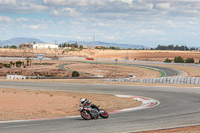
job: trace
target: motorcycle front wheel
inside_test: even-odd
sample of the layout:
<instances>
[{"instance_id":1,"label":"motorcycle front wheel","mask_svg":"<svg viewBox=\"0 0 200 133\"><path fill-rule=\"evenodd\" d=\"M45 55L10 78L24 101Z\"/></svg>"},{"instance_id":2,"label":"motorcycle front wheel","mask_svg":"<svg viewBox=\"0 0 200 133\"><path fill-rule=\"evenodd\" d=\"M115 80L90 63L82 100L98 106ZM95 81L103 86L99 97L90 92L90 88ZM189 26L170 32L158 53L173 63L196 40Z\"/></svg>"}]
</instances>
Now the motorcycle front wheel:
<instances>
[{"instance_id":1,"label":"motorcycle front wheel","mask_svg":"<svg viewBox=\"0 0 200 133\"><path fill-rule=\"evenodd\" d=\"M106 119L106 118L110 117L109 116L108 112L102 109L100 109L100 112L103 112L101 113L100 114L101 117Z\"/></svg>"},{"instance_id":2,"label":"motorcycle front wheel","mask_svg":"<svg viewBox=\"0 0 200 133\"><path fill-rule=\"evenodd\" d=\"M82 111L81 113L81 117L86 120L91 120L92 119L91 114L85 111Z\"/></svg>"}]
</instances>

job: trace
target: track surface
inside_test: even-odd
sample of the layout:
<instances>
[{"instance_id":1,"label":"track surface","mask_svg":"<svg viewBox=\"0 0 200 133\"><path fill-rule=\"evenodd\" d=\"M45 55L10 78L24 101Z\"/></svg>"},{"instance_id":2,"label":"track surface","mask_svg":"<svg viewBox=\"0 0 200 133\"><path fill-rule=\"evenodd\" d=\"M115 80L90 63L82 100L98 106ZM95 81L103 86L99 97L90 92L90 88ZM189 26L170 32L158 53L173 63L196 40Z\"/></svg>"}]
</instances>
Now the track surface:
<instances>
[{"instance_id":1,"label":"track surface","mask_svg":"<svg viewBox=\"0 0 200 133\"><path fill-rule=\"evenodd\" d=\"M81 133L79 132L86 133L91 132L100 133L105 132L109 133L114 132L130 132L142 131L146 130L167 128L178 127L189 125L196 125L200 124L200 93L199 88L184 88L162 87L147 87L131 86L109 85L92 85L78 84L56 83L44 83L22 82L5 82L0 81L0 87L8 88L29 89L58 90L56 91L80 91L98 93L120 94L141 96L150 97L160 101L160 105L153 108L123 113L113 114L110 115L109 119L105 119L92 120L88 121L84 120L80 117L72 118L66 118L47 120L42 120L28 121L18 122L0 123L0 132L3 133Z\"/></svg>"},{"instance_id":2,"label":"track surface","mask_svg":"<svg viewBox=\"0 0 200 133\"><path fill-rule=\"evenodd\" d=\"M157 66L147 65L139 65L137 66L150 67L155 68L160 70L164 72L165 72L166 75L164 76L184 76L188 74L183 71L176 69L164 67Z\"/></svg>"},{"instance_id":3,"label":"track surface","mask_svg":"<svg viewBox=\"0 0 200 133\"><path fill-rule=\"evenodd\" d=\"M158 66L150 65L146 65L136 64L132 63L132 64L123 63L119 62L118 64L117 62L118 65L133 66L145 67L149 68L153 68L158 69L166 74L164 75L167 76L185 76L188 74L185 72L177 69L171 68ZM115 63L102 62L98 62L82 61L70 61L73 62L88 63L93 63L106 64L110 64L115 65L117 64ZM63 65L62 67L61 65L61 69L64 69Z\"/></svg>"}]
</instances>

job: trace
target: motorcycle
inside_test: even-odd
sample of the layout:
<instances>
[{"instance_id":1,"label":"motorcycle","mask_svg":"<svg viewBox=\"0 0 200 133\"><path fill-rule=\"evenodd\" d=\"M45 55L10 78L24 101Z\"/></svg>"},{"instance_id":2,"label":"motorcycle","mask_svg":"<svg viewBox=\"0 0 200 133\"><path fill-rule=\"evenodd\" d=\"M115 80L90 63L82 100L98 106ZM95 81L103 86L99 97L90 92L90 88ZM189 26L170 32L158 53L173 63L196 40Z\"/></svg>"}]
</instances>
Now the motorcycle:
<instances>
[{"instance_id":1,"label":"motorcycle","mask_svg":"<svg viewBox=\"0 0 200 133\"><path fill-rule=\"evenodd\" d=\"M105 119L109 117L109 116L108 112L102 109L100 109L100 106L96 106L92 108L90 105L80 105L79 108L80 113L82 118L86 120L97 119L99 118L99 116Z\"/></svg>"}]
</instances>

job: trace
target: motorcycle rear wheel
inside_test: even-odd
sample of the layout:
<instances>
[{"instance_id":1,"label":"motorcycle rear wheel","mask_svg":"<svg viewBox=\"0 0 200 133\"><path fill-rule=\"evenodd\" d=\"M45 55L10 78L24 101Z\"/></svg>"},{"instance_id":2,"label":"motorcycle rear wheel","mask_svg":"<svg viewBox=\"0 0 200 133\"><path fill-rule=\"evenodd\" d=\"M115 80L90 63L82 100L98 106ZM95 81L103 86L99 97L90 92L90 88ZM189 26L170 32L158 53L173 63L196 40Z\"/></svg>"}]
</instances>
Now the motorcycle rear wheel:
<instances>
[{"instance_id":1,"label":"motorcycle rear wheel","mask_svg":"<svg viewBox=\"0 0 200 133\"><path fill-rule=\"evenodd\" d=\"M100 116L105 119L109 117L109 116L108 112L102 109L100 109L100 111L104 111L104 113L100 113Z\"/></svg>"},{"instance_id":2,"label":"motorcycle rear wheel","mask_svg":"<svg viewBox=\"0 0 200 133\"><path fill-rule=\"evenodd\" d=\"M91 120L92 118L91 114L85 111L82 111L81 113L81 117L86 120Z\"/></svg>"}]
</instances>

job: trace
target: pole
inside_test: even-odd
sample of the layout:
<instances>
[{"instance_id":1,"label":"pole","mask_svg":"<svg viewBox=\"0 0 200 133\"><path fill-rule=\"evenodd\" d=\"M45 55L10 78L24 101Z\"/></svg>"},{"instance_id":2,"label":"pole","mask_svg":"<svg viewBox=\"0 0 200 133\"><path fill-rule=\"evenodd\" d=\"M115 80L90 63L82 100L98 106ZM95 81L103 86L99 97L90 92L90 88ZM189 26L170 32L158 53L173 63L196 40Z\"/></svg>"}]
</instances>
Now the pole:
<instances>
[{"instance_id":1,"label":"pole","mask_svg":"<svg viewBox=\"0 0 200 133\"><path fill-rule=\"evenodd\" d=\"M36 43L34 42L33 41L32 48L32 72L31 76L32 76L34 75L33 64L34 66L33 61L34 52L33 49L33 45Z\"/></svg>"},{"instance_id":2,"label":"pole","mask_svg":"<svg viewBox=\"0 0 200 133\"><path fill-rule=\"evenodd\" d=\"M200 63L200 49L199 51L199 65Z\"/></svg>"}]
</instances>

